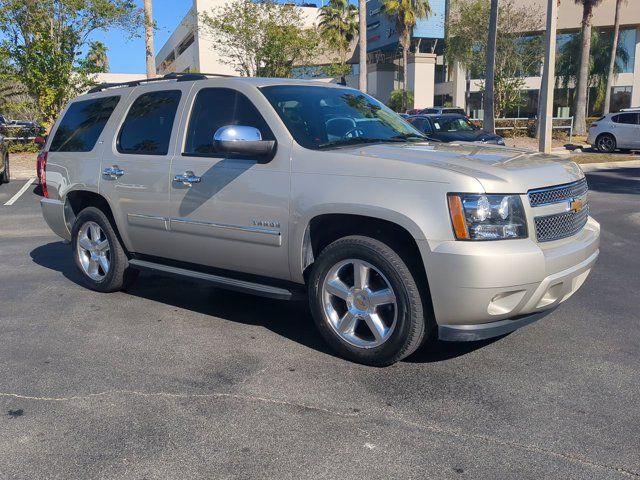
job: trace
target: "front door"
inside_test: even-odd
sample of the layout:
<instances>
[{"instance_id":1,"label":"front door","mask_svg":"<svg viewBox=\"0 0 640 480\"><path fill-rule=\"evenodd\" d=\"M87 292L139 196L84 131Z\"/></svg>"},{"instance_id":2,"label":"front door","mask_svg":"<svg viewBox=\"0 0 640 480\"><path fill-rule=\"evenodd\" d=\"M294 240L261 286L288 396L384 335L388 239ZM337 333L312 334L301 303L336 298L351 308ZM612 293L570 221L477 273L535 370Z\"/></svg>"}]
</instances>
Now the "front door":
<instances>
[{"instance_id":1,"label":"front door","mask_svg":"<svg viewBox=\"0 0 640 480\"><path fill-rule=\"evenodd\" d=\"M176 155L171 167L170 205L169 212L174 258L186 262L253 274L289 279L287 244L290 174L289 145L279 145L274 158L267 162L262 162L255 158L232 157L216 152L213 142L214 133L221 127L229 125L243 125L258 128L264 140L275 140L274 134L258 110L246 95L232 88L216 88L197 86L191 96L193 100L190 114L183 119L184 143L181 154ZM194 182L182 180L193 176Z\"/></svg>"},{"instance_id":2,"label":"front door","mask_svg":"<svg viewBox=\"0 0 640 480\"><path fill-rule=\"evenodd\" d=\"M179 123L179 116L192 84L169 83L161 82L136 88L129 98L128 107L114 133L111 145L106 148L102 157L100 191L110 202L121 235L128 249L133 252L162 257L170 255L171 246L168 229L169 183L170 164L176 149L176 133Z\"/></svg>"}]
</instances>

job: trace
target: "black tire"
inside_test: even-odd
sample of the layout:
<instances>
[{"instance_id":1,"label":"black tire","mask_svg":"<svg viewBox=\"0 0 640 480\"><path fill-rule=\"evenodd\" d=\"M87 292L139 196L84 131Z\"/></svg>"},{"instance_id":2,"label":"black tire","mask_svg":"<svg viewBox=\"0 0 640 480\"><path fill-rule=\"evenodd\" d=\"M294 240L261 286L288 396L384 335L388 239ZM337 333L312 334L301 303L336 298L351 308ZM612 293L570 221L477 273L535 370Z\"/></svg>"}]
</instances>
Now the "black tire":
<instances>
[{"instance_id":1,"label":"black tire","mask_svg":"<svg viewBox=\"0 0 640 480\"><path fill-rule=\"evenodd\" d=\"M130 286L137 277L139 271L129 268L127 255L109 218L100 209L93 207L87 207L78 214L72 229L72 245L74 260L86 286L93 290L107 293L121 290ZM109 244L109 268L104 278L97 280L90 277L85 271L80 259L79 248L79 233L84 225L91 221L99 226Z\"/></svg>"},{"instance_id":2,"label":"black tire","mask_svg":"<svg viewBox=\"0 0 640 480\"><path fill-rule=\"evenodd\" d=\"M9 155L7 154L6 153L4 163L5 167L2 178L0 182L1 183L5 183L5 184L10 182L10 168Z\"/></svg>"},{"instance_id":3,"label":"black tire","mask_svg":"<svg viewBox=\"0 0 640 480\"><path fill-rule=\"evenodd\" d=\"M604 153L612 153L616 150L617 144L615 137L611 134L605 133L597 137L596 142L596 147L599 152Z\"/></svg>"},{"instance_id":4,"label":"black tire","mask_svg":"<svg viewBox=\"0 0 640 480\"><path fill-rule=\"evenodd\" d=\"M358 363L380 367L391 365L410 355L420 346L427 331L424 304L416 280L402 258L386 244L372 238L360 236L350 236L335 241L322 251L312 267L309 283L309 297L312 314L317 327L324 339L339 355ZM322 287L325 280L335 266L350 259L366 262L382 274L395 294L396 307L395 326L387 338L382 344L369 348L354 345L340 336L325 314Z\"/></svg>"}]
</instances>

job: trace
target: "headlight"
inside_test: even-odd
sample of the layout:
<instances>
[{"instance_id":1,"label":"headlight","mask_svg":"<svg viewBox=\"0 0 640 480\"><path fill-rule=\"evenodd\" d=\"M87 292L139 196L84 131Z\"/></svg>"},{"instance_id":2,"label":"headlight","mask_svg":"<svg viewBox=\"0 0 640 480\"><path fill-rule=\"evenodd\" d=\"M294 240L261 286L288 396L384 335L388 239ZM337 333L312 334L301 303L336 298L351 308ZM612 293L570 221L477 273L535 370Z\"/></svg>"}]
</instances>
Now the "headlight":
<instances>
[{"instance_id":1,"label":"headlight","mask_svg":"<svg viewBox=\"0 0 640 480\"><path fill-rule=\"evenodd\" d=\"M521 200L518 195L453 194L448 194L448 203L453 227L455 235L458 240L490 240L526 238L527 234L526 218Z\"/></svg>"},{"instance_id":2,"label":"headlight","mask_svg":"<svg viewBox=\"0 0 640 480\"><path fill-rule=\"evenodd\" d=\"M505 144L505 143L504 139L500 138L496 140L497 145L499 145L504 146Z\"/></svg>"}]
</instances>

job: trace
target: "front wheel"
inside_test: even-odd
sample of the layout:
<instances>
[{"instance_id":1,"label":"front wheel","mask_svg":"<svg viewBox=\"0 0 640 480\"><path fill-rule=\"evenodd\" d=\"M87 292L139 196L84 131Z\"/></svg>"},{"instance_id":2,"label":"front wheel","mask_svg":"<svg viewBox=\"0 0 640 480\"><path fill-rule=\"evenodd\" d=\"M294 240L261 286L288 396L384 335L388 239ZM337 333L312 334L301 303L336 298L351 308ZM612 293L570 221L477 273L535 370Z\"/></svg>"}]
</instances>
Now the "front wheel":
<instances>
[{"instance_id":1,"label":"front wheel","mask_svg":"<svg viewBox=\"0 0 640 480\"><path fill-rule=\"evenodd\" d=\"M72 231L72 243L75 262L82 275L85 285L91 289L102 292L114 292L127 287L135 278L137 273L129 268L126 254L108 217L100 209L93 207L88 207L80 212L76 219Z\"/></svg>"},{"instance_id":2,"label":"front wheel","mask_svg":"<svg viewBox=\"0 0 640 480\"><path fill-rule=\"evenodd\" d=\"M616 148L616 140L614 136L610 134L602 134L597 138L596 143L596 148L602 153L613 153Z\"/></svg>"},{"instance_id":3,"label":"front wheel","mask_svg":"<svg viewBox=\"0 0 640 480\"><path fill-rule=\"evenodd\" d=\"M386 244L368 237L350 236L336 241L323 250L314 264L310 279L310 305L316 325L323 337L337 353L355 362L375 366L391 365L414 352L422 342L426 329L422 299L415 280L406 264L398 254Z\"/></svg>"}]
</instances>

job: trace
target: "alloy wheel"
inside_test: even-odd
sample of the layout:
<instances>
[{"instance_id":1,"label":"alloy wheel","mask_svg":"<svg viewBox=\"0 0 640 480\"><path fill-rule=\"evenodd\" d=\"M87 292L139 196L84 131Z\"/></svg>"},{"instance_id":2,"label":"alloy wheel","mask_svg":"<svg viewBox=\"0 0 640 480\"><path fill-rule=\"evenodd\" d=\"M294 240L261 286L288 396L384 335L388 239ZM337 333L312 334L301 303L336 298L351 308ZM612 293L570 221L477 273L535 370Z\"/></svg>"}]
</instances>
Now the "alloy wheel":
<instances>
[{"instance_id":1,"label":"alloy wheel","mask_svg":"<svg viewBox=\"0 0 640 480\"><path fill-rule=\"evenodd\" d=\"M324 278L321 291L324 317L334 331L346 342L359 348L372 348L380 346L389 339L397 323L397 300L391 284L381 271L369 263L358 259L346 259L333 266Z\"/></svg>"},{"instance_id":2,"label":"alloy wheel","mask_svg":"<svg viewBox=\"0 0 640 480\"><path fill-rule=\"evenodd\" d=\"M77 248L77 253L80 264L85 274L93 280L99 282L103 280L109 272L111 263L110 246L109 241L100 226L96 223L92 221L87 221L80 229L78 233Z\"/></svg>"}]
</instances>

